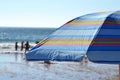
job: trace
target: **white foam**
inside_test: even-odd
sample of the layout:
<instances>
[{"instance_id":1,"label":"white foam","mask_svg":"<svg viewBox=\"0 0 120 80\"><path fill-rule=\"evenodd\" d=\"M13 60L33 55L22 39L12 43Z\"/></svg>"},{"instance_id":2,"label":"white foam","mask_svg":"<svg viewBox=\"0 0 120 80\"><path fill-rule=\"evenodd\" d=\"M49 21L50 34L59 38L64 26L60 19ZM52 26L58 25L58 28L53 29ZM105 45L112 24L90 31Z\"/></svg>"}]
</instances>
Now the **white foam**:
<instances>
[{"instance_id":1,"label":"white foam","mask_svg":"<svg viewBox=\"0 0 120 80\"><path fill-rule=\"evenodd\" d=\"M12 53L13 51L13 53L17 52L20 53L24 51L23 49L23 51L19 50L22 49L19 47L21 47L21 43L18 43L18 50L16 52L15 49L15 43L0 43L0 53L7 53L5 52L9 53L7 52ZM30 43L31 48L35 46L37 44L34 43Z\"/></svg>"}]
</instances>

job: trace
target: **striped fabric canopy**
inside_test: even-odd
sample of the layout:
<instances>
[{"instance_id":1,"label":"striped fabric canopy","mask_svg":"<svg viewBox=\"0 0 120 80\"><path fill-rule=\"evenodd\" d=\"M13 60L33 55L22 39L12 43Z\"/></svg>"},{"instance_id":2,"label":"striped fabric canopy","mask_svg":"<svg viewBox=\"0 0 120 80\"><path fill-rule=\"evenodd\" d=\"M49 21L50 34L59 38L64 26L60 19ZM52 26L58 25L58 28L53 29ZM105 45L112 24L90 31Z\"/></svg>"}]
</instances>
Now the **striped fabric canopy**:
<instances>
[{"instance_id":1,"label":"striped fabric canopy","mask_svg":"<svg viewBox=\"0 0 120 80\"><path fill-rule=\"evenodd\" d=\"M89 59L94 62L101 63L107 63L116 64L120 64L120 11L116 11L118 12L115 12L106 17L105 21L104 22L97 32L88 50L88 53L87 54Z\"/></svg>"},{"instance_id":2,"label":"striped fabric canopy","mask_svg":"<svg viewBox=\"0 0 120 80\"><path fill-rule=\"evenodd\" d=\"M116 31L115 32L110 32L112 29L111 28L114 28L114 23L112 27L109 29L109 25L111 26L110 24L107 25L105 25L104 29L101 29L103 26L109 15L111 15L113 12L100 12L100 13L93 13L93 14L88 14L80 17L78 17L68 22L59 28L54 32L49 37L44 40L40 42L39 42L39 44L37 45L26 54L26 58L27 60L44 60L44 61L53 60L53 61L81 61L84 56L87 53L88 56L92 62L93 61L96 60L96 58L94 58L94 52L95 52L95 54L96 54L95 57L96 57L96 56L98 52L96 51L96 47L97 49L101 49L99 47L102 47L106 45L106 43L104 44L104 42L102 42L102 44L99 43L98 41L97 43L99 43L99 44L97 44L96 43L94 44L94 42L96 42L96 40L99 40L99 39L103 38L102 40L107 39L103 37L107 37L104 34L109 35L109 34L112 35L112 33L114 33L114 35L117 35ZM107 21L108 23L111 23L111 21L113 21L112 17L110 20ZM91 42L93 43L93 45L91 44L92 47L89 48ZM92 41L94 38L96 36L96 40ZM97 34L100 34L100 36L96 36ZM118 25L117 25L115 23L116 27L118 27ZM108 36L108 38L112 38L110 36ZM118 34L120 34L120 32L118 31L117 32L119 32ZM117 36L114 38L119 37ZM97 38L97 37L100 37L100 38ZM119 46L115 44L116 46ZM88 48L89 48L89 51L88 51ZM116 14L117 16L118 14ZM87 51L89 52L87 53ZM100 50L97 50L100 51ZM106 47L107 48L107 46Z\"/></svg>"}]
</instances>

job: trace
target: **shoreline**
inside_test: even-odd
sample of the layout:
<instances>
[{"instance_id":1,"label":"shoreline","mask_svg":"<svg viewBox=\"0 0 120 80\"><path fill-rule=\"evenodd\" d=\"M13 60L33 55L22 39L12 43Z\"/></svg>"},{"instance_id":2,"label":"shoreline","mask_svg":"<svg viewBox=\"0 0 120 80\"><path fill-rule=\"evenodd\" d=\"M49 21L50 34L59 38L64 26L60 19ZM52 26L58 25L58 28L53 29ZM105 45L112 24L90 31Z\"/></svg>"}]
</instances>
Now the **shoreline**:
<instances>
[{"instance_id":1,"label":"shoreline","mask_svg":"<svg viewBox=\"0 0 120 80\"><path fill-rule=\"evenodd\" d=\"M44 64L44 62L36 61L26 61L25 58L25 50L21 51L20 44L18 44L19 46L17 51L15 51L15 43L1 43L0 46L0 54L1 62L0 60L1 65L0 70L1 74L0 76L0 80L4 80L9 79L11 80L11 78L15 80L21 80L21 76L23 80L27 80L27 79L31 80L35 79L34 80L53 80L72 80L88 80L86 79L95 80L118 80L118 65L102 64L100 64L89 62L89 60L85 59L81 62L56 62L52 64ZM29 43L31 44L29 45L35 46L36 44ZM38 76L36 76L36 74L41 74ZM31 76L32 74L32 78L30 78ZM55 77L56 79L53 78Z\"/></svg>"},{"instance_id":2,"label":"shoreline","mask_svg":"<svg viewBox=\"0 0 120 80\"><path fill-rule=\"evenodd\" d=\"M89 80L87 79L94 80L117 80L118 78L118 65L102 64L93 63L88 60L86 63L86 60L83 60L83 62L61 62L53 61L52 64L46 64L42 61L26 61L25 59L25 55L21 53L25 51L17 51L13 50L13 51L3 51L3 53L2 55L0 51L0 63L1 65L0 70L1 74L0 76L0 80L11 80L12 77L12 80L21 80L21 77L24 80L28 80L26 79L33 80L57 80ZM31 76L32 74L32 78L30 78ZM39 73L39 77L38 75ZM13 53L14 52L14 55Z\"/></svg>"},{"instance_id":3,"label":"shoreline","mask_svg":"<svg viewBox=\"0 0 120 80\"><path fill-rule=\"evenodd\" d=\"M13 50L9 51L11 50L7 51L0 51L0 54L9 54L7 53L11 54L15 53L20 54L25 54L25 51L14 51L16 50L12 51Z\"/></svg>"},{"instance_id":4,"label":"shoreline","mask_svg":"<svg viewBox=\"0 0 120 80\"><path fill-rule=\"evenodd\" d=\"M19 42L18 44L17 52L15 49L15 43L0 43L0 54L1 54L5 53L4 54L8 53L13 54L11 53L16 53L20 54L18 53L22 54L20 53L24 54L25 53L25 49L24 48L21 52L21 44ZM35 46L37 44L33 43L29 43L31 47L30 48L29 50Z\"/></svg>"}]
</instances>

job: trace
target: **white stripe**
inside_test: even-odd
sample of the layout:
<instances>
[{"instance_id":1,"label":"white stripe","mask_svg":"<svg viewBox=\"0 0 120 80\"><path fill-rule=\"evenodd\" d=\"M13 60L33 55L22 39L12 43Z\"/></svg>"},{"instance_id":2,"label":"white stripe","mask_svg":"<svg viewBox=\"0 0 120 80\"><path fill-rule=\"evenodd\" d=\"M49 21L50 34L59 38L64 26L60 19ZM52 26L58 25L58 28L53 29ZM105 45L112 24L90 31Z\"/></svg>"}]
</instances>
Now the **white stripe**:
<instances>
[{"instance_id":1,"label":"white stripe","mask_svg":"<svg viewBox=\"0 0 120 80\"><path fill-rule=\"evenodd\" d=\"M56 35L80 35L84 36L89 35L95 35L96 31L97 30L59 30L55 32L53 33L55 34L51 34L55 36Z\"/></svg>"}]
</instances>

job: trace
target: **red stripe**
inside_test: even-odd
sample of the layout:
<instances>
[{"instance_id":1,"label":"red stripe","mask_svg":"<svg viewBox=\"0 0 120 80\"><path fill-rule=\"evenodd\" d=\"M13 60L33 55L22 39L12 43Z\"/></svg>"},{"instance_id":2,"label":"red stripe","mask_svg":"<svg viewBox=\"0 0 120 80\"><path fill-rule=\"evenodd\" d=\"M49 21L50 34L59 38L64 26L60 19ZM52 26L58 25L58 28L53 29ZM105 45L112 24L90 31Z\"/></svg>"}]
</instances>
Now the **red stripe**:
<instances>
[{"instance_id":1,"label":"red stripe","mask_svg":"<svg viewBox=\"0 0 120 80\"><path fill-rule=\"evenodd\" d=\"M82 26L100 26L101 25L106 27L115 26L120 27L120 24L102 24L104 25L100 24L66 24L63 26L69 26L67 27L72 26L76 27L75 26L77 27L78 26L84 27Z\"/></svg>"}]
</instances>

